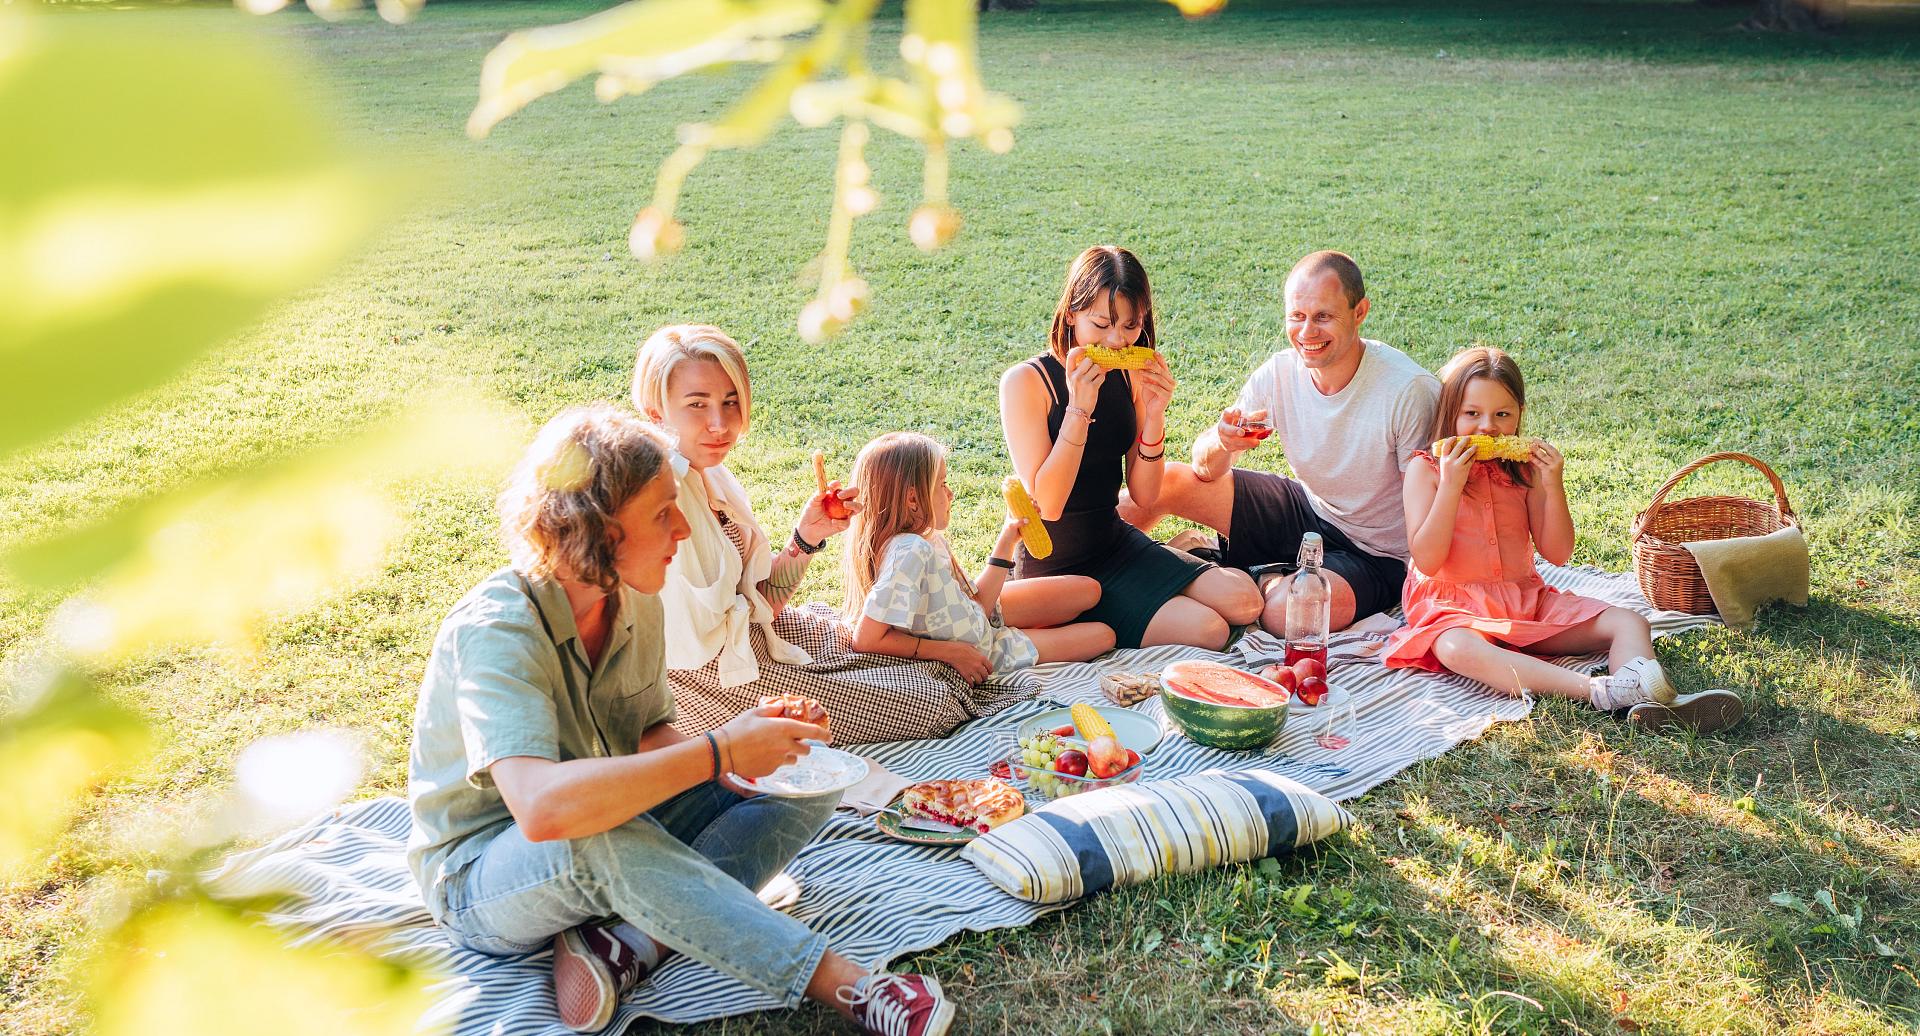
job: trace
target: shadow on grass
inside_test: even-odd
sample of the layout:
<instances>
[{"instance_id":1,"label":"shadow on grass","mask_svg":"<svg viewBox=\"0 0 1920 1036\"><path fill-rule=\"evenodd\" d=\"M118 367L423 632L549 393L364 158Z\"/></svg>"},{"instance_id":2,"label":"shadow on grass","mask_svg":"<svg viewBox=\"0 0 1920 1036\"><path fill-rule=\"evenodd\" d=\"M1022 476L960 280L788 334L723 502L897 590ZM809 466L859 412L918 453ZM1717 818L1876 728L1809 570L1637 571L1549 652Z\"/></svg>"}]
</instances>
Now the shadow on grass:
<instances>
[{"instance_id":1,"label":"shadow on grass","mask_svg":"<svg viewBox=\"0 0 1920 1036\"><path fill-rule=\"evenodd\" d=\"M1399 51L1411 57L1469 60L1489 58L1693 63L1734 61L1781 62L1920 58L1920 10L1903 7L1856 8L1852 24L1827 35L1753 32L1736 28L1748 13L1744 8L1711 7L1695 3L1628 0L1621 2L1555 2L1551 0L1471 0L1423 2L1412 0L1232 0L1221 16L1188 25L1186 32L1244 39L1253 33L1283 43L1295 38L1309 49ZM986 25L999 18L1130 20L1134 14L1164 20L1165 4L1127 0L1044 0L1035 12L987 15Z\"/></svg>"}]
</instances>

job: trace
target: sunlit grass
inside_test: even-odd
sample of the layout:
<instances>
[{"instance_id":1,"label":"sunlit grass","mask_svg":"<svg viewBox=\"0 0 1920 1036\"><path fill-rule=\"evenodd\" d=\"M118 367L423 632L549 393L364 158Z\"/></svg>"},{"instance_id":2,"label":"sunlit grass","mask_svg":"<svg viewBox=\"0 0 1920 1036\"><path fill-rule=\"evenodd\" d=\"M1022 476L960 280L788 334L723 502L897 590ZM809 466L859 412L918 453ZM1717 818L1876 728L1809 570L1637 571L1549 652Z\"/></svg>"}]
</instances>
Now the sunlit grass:
<instances>
[{"instance_id":1,"label":"sunlit grass","mask_svg":"<svg viewBox=\"0 0 1920 1036\"><path fill-rule=\"evenodd\" d=\"M1646 738L1566 703L1406 774L1356 804L1360 827L1300 860L1165 881L1099 898L1022 931L963 936L915 960L963 998L968 1031L1512 1033L1647 1031L1681 1033L1893 1033L1920 1022L1920 703L1920 450L1916 194L1915 36L1898 28L1808 40L1726 33L1727 13L1691 4L1240 3L1215 21L1186 25L1167 4L1044 1L1041 11L985 19L984 76L1028 109L1012 155L958 151L952 195L968 221L954 248L925 258L903 232L920 175L912 149L879 141L869 158L886 205L858 229L853 261L875 288L875 309L828 347L804 347L793 330L827 212L833 135L786 131L757 153L715 156L687 188L688 251L657 270L627 260L624 235L679 121L711 112L740 80L703 77L605 107L580 89L537 102L477 146L461 137L484 53L506 30L586 12L591 4L432 3L413 27L276 15L261 26L314 56L351 120L383 147L438 169L431 200L366 256L164 391L0 470L0 542L17 543L194 476L341 436L367 421L470 384L534 423L568 402L623 397L635 343L661 322L710 319L748 343L756 381L756 428L735 463L770 529L789 523L808 489L807 452L820 446L842 470L868 436L899 427L927 430L954 447L955 541L976 557L993 529L1004 460L992 399L997 372L1039 348L1064 264L1085 243L1114 240L1137 249L1152 272L1178 388L1170 431L1181 450L1278 338L1277 280L1298 253L1337 245L1361 259L1377 302L1367 330L1434 366L1473 339L1512 348L1530 375L1529 427L1566 447L1581 562L1626 567L1628 523L1667 474L1700 454L1731 447L1763 457L1783 476L1815 550L1813 605L1767 611L1751 632L1709 631L1663 643L1663 658L1688 686L1737 686L1755 703L1753 720L1726 739ZM433 629L452 601L501 560L484 485L430 481L411 486L398 546L362 589L273 623L252 655L205 649L121 669L113 683L169 737L151 766L113 787L60 847L46 881L0 899L0 1031L39 1036L80 1026L64 983L98 902L84 878L139 879L107 854L179 823L255 736L324 723L361 732L374 765L364 795L400 793L414 691ZM0 586L0 652L17 659L58 601ZM824 1010L716 1022L710 1032L841 1031ZM1863 920L1855 933L1769 901L1824 891ZM123 15L208 33L236 28L238 15L214 7ZM1733 467L1702 472L1699 491L1763 493L1759 477ZM805 592L836 600L837 571L824 564ZM877 28L876 54L897 46L897 8Z\"/></svg>"}]
</instances>

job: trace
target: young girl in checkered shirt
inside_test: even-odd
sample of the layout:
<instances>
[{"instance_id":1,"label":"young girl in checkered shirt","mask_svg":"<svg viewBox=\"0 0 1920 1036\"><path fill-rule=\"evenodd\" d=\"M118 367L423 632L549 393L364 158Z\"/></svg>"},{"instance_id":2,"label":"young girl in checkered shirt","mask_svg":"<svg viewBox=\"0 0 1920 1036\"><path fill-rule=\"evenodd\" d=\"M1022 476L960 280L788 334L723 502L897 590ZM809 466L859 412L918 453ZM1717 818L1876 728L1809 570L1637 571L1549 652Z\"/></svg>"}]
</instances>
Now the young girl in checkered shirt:
<instances>
[{"instance_id":1,"label":"young girl in checkered shirt","mask_svg":"<svg viewBox=\"0 0 1920 1036\"><path fill-rule=\"evenodd\" d=\"M947 484L946 449L928 436L894 431L869 442L858 455L851 478L865 504L848 529L845 556L845 616L853 631L853 649L866 653L946 662L971 683L1043 662L1085 661L1112 649L1115 635L1105 624L1072 621L1098 601L1099 583L1084 576L1059 576L1023 581L1019 595L1003 600L1002 591L1024 519L1007 518L987 563L976 578L968 579L941 534L949 525L954 494Z\"/></svg>"}]
</instances>

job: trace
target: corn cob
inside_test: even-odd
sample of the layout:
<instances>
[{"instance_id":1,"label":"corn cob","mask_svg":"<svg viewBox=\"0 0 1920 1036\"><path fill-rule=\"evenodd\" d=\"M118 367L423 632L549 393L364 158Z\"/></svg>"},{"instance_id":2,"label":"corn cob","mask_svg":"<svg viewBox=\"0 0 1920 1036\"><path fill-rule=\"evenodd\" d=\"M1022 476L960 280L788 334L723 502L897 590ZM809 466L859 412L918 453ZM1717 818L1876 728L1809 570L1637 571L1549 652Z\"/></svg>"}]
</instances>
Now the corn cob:
<instances>
[{"instance_id":1,"label":"corn cob","mask_svg":"<svg viewBox=\"0 0 1920 1036\"><path fill-rule=\"evenodd\" d=\"M1082 738L1090 742L1101 736L1117 738L1114 730L1092 705L1076 703L1069 707L1075 727Z\"/></svg>"},{"instance_id":2,"label":"corn cob","mask_svg":"<svg viewBox=\"0 0 1920 1036\"><path fill-rule=\"evenodd\" d=\"M1003 484L1003 492L1009 513L1017 518L1024 518L1028 521L1021 529L1022 541L1030 555L1036 559L1044 559L1053 552L1053 543L1037 508L1018 477L1008 477Z\"/></svg>"},{"instance_id":3,"label":"corn cob","mask_svg":"<svg viewBox=\"0 0 1920 1036\"><path fill-rule=\"evenodd\" d=\"M1524 462L1531 458L1531 449L1535 439L1524 436L1500 436L1473 435L1465 437L1476 447L1475 461L1494 460L1506 460ZM1452 437L1433 442L1430 452L1437 457L1458 437Z\"/></svg>"},{"instance_id":4,"label":"corn cob","mask_svg":"<svg viewBox=\"0 0 1920 1036\"><path fill-rule=\"evenodd\" d=\"M1116 349L1098 346L1090 346L1085 349L1084 356L1103 368L1112 369L1135 370L1144 368L1150 364L1154 355L1154 350L1139 346Z\"/></svg>"}]
</instances>

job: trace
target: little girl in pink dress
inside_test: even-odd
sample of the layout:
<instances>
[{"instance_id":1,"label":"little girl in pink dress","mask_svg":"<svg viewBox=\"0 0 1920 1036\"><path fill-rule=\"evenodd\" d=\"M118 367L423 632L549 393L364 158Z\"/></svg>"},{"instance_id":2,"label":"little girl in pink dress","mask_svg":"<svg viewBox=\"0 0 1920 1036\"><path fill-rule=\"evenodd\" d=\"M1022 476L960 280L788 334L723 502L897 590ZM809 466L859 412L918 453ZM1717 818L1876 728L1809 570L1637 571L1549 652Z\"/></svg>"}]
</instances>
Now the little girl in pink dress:
<instances>
[{"instance_id":1,"label":"little girl in pink dress","mask_svg":"<svg viewBox=\"0 0 1920 1036\"><path fill-rule=\"evenodd\" d=\"M1434 429L1439 455L1416 452L1405 474L1405 501L1411 558L1403 594L1406 625L1391 636L1382 656L1386 666L1456 672L1509 693L1544 692L1585 701L1602 710L1628 709L1628 721L1645 728L1680 726L1706 732L1738 723L1744 712L1740 697L1722 689L1678 696L1654 657L1650 627L1641 614L1547 586L1534 568L1535 551L1554 565L1564 565L1573 553L1574 531L1562 480L1564 459L1549 443L1534 441L1529 461L1477 461L1469 435L1517 435L1524 406L1524 382L1515 362L1501 350L1479 347L1460 352L1441 370L1442 390ZM1580 655L1604 649L1610 654L1611 675L1588 677L1547 662L1539 656Z\"/></svg>"}]
</instances>

